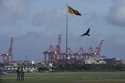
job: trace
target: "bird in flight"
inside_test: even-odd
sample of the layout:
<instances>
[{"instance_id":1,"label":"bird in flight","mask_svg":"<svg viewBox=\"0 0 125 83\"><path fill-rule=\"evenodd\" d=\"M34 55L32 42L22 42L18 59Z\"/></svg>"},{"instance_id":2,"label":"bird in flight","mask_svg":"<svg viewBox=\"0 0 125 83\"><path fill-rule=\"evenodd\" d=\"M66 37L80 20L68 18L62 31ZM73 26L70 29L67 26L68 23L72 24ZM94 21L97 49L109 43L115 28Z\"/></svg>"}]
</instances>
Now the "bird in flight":
<instances>
[{"instance_id":1,"label":"bird in flight","mask_svg":"<svg viewBox=\"0 0 125 83\"><path fill-rule=\"evenodd\" d=\"M88 28L88 30L84 33L80 35L82 36L90 36L90 28Z\"/></svg>"}]
</instances>

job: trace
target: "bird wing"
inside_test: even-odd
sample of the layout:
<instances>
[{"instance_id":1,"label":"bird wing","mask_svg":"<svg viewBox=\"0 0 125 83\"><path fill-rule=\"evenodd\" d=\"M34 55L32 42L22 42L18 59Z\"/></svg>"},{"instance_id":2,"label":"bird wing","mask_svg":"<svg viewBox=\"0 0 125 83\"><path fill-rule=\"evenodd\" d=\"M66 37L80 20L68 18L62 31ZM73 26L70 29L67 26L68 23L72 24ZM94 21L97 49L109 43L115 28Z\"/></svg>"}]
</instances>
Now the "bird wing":
<instances>
[{"instance_id":1,"label":"bird wing","mask_svg":"<svg viewBox=\"0 0 125 83\"><path fill-rule=\"evenodd\" d=\"M81 36L88 35L89 35L90 29L89 27L88 29L85 33L81 34Z\"/></svg>"},{"instance_id":2,"label":"bird wing","mask_svg":"<svg viewBox=\"0 0 125 83\"><path fill-rule=\"evenodd\" d=\"M90 28L88 28L88 30L86 32L88 35L90 31Z\"/></svg>"}]
</instances>

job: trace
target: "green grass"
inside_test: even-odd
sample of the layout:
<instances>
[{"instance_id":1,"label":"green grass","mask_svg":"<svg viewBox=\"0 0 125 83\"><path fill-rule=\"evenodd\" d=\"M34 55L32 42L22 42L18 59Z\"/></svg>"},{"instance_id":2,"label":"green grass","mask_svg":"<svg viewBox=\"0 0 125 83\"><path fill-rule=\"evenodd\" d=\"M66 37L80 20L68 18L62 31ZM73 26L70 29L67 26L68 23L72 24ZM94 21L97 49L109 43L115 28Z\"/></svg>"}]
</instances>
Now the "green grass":
<instances>
[{"instance_id":1,"label":"green grass","mask_svg":"<svg viewBox=\"0 0 125 83\"><path fill-rule=\"evenodd\" d=\"M50 72L46 73L31 73L25 74L25 80L23 81L17 81L15 80L16 76L16 74L9 74L5 76L2 77L3 80L0 83L125 83L125 72Z\"/></svg>"}]
</instances>

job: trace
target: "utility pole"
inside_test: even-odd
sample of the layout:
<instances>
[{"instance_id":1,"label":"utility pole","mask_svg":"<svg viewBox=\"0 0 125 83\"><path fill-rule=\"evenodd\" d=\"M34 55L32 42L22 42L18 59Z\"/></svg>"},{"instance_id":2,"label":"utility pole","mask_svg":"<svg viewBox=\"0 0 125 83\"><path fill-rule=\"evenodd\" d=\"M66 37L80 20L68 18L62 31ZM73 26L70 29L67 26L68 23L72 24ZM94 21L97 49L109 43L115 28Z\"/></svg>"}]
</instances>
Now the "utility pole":
<instances>
[{"instance_id":1,"label":"utility pole","mask_svg":"<svg viewBox=\"0 0 125 83\"><path fill-rule=\"evenodd\" d=\"M68 56L68 14L66 14L66 59Z\"/></svg>"}]
</instances>

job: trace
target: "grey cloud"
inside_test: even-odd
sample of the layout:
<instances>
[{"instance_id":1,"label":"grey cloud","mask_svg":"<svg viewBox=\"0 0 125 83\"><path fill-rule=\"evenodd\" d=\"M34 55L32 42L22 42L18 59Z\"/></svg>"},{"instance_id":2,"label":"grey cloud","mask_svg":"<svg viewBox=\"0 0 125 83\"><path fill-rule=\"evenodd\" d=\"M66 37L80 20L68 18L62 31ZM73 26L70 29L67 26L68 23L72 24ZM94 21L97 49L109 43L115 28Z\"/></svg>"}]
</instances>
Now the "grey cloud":
<instances>
[{"instance_id":1,"label":"grey cloud","mask_svg":"<svg viewBox=\"0 0 125 83\"><path fill-rule=\"evenodd\" d=\"M110 22L114 25L123 26L125 26L125 0L113 0L114 5L111 7L109 18Z\"/></svg>"},{"instance_id":2,"label":"grey cloud","mask_svg":"<svg viewBox=\"0 0 125 83\"><path fill-rule=\"evenodd\" d=\"M24 5L25 1L23 0L0 0L1 1L0 5L0 9L1 13L3 16L6 15L11 16L12 14L17 15L19 15L23 13L25 9L24 6L25 8L25 3Z\"/></svg>"},{"instance_id":3,"label":"grey cloud","mask_svg":"<svg viewBox=\"0 0 125 83\"><path fill-rule=\"evenodd\" d=\"M0 25L2 33L0 33L0 34L4 34L11 35L11 34L15 35L19 36L17 35L22 35L28 32L47 32L49 34L55 33L58 29L59 33L64 31L61 29L64 24L65 18L65 16L62 8L62 12L60 8L60 10L54 9L46 8L46 10L41 8L37 8L37 10L34 10L31 3L33 1L29 0L0 0L1 2L0 8L0 12L3 12L1 13L0 14Z\"/></svg>"}]
</instances>

